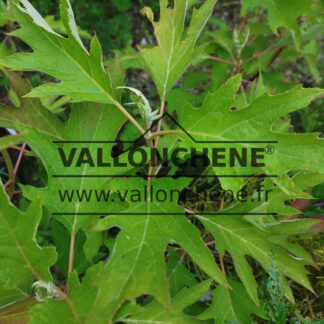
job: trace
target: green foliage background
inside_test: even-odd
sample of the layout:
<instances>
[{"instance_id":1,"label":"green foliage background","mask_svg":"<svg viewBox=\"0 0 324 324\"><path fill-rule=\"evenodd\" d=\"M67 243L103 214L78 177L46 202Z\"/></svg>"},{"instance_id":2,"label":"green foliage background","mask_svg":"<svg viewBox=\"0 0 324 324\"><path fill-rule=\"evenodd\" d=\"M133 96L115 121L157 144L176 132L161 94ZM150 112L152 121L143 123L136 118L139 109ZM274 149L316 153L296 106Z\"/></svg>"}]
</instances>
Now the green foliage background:
<instances>
[{"instance_id":1,"label":"green foliage background","mask_svg":"<svg viewBox=\"0 0 324 324\"><path fill-rule=\"evenodd\" d=\"M98 35L103 48L106 54L111 54L115 50L138 44L141 39L148 34L148 28L149 24L138 15L139 11L146 5L152 7L157 12L159 7L157 1L123 0L108 0L104 1L96 0L91 1L81 0L82 1L75 0L71 1L78 26L92 33L95 31ZM38 10L43 16L50 15L54 15L58 20L59 16L58 9L59 1L36 0L32 2Z\"/></svg>"},{"instance_id":2,"label":"green foliage background","mask_svg":"<svg viewBox=\"0 0 324 324\"><path fill-rule=\"evenodd\" d=\"M218 134L231 129L235 137L241 135L242 128L234 126L237 121L227 112L218 113L225 107L234 111L249 110L243 117L253 122L255 112L259 112L264 136L271 136L270 126L284 138L296 136L295 143L307 143L294 149L295 158L303 149L306 157L299 165L314 172L291 172L289 181L301 191L284 193L277 188L277 200L282 203L279 211L293 219L298 218L295 226L285 227L286 218L277 220L283 222L266 232L265 227L275 219L259 221L235 219L230 221L219 219L189 218L196 228L181 223L191 241L171 232L151 242L155 249L153 256L161 266L166 261L166 277L161 267L137 275L147 286L138 288L134 279L129 286L157 293L159 300L145 295L130 300L113 313L115 323L127 323L127 318L140 323L152 320L181 323L323 323L324 284L323 273L323 246L324 182L321 174L323 145L318 144L316 136L302 134L317 132L320 138L324 134L323 91L314 88L324 88L324 1L293 0L218 1L212 14L194 50L179 46L173 52L174 60L184 52L188 53L172 72L161 85L158 80L164 77L164 59L162 53L169 43L163 39L170 24L163 22L159 45L154 36L159 27L150 25L151 10L159 18L159 1L106 0L70 0L84 46L89 49L92 36L97 35L103 51L103 61L108 70L116 63L113 58L117 55L126 71L126 84L142 91L148 99L153 111L158 110L161 99L167 102L167 108L189 131L206 132L206 122ZM113 261L117 268L109 272L102 271L102 279L93 275L110 256L115 247L127 255L118 244L130 236L136 246L138 237L132 231L132 224L120 217L98 222L93 233L87 227L91 221L83 218L74 229L67 219L59 221L50 215L57 207L50 194L38 188L48 184L52 190L51 175L61 171L58 166L49 162L55 155L48 138L58 138L66 131L72 138L77 136L77 129L92 129L99 125L97 134L85 133L95 139L113 136L125 121L124 116L111 113L104 115L106 124L98 117L111 103L103 98L91 106L94 115L89 115L88 103L72 105L72 99L79 95L65 89L56 95L39 99L23 97L32 90L35 97L41 97L43 91L53 93L59 86L54 77L49 75L50 65L43 62L41 54L31 64L40 64L39 72L21 72L17 74L3 69L6 65L24 71L24 58L8 60L8 55L32 50L22 40L3 33L16 30L17 24L6 9L5 2L0 0L0 42L0 65L2 77L0 81L1 126L30 131L28 143L33 150L24 155L14 182L6 190L0 189L0 233L3 246L11 246L12 241L6 229L14 220L22 218L27 222L16 226L13 234L22 247L27 239L26 251L31 251L30 263L36 264L34 274L27 270L14 246L8 251L0 248L1 258L13 260L0 274L0 287L17 286L19 290L0 290L1 306L19 299L23 301L0 310L0 324L27 323L31 317L33 324L60 321L74 323L74 311L85 317L94 295L92 280L108 288L99 298L112 298L121 285L112 279L118 278L120 260ZM13 146L23 143L23 132L16 136L0 138L0 148L3 157L0 161L1 182L5 183L11 178L10 161L16 162L19 154ZM66 33L59 14L59 1L35 0L31 2L57 32ZM75 241L74 272L67 283L69 250L66 244L73 237ZM172 302L169 311L162 306L168 294L161 284L164 277L170 282ZM275 171L294 167L293 158L282 158L274 165ZM135 126L128 124L119 136L126 140L138 135ZM262 247L265 255L259 256L256 251L250 251L245 239L246 233L254 233L249 238L254 245ZM109 77L118 85L123 85L123 73L119 65ZM100 94L87 93L86 81L78 79L84 91L82 99L96 101ZM273 126L257 109L261 106L273 109L272 121L278 119ZM64 299L67 285L71 288L70 298L79 308L71 312ZM192 16L192 6L200 6L204 1L189 1L185 25L187 29ZM100 45L94 40L91 64L96 67ZM140 105L138 110L126 109L143 128ZM166 234L171 224L160 218L159 229L152 225L151 232L163 229ZM108 311L101 305L96 305L98 312L92 310L93 321L102 320L100 312ZM283 256L285 250L305 258L301 263ZM113 103L119 102L120 91L113 88L108 91ZM200 230L203 240L210 248L213 258L203 249L196 227ZM124 104L134 98L125 90L120 102ZM18 275L10 273L10 267L25 269ZM163 145L174 145L173 140L162 137ZM169 245L165 259L163 250L169 240L178 244ZM108 120L116 121L106 136ZM180 44L185 34L180 30L176 36ZM115 225L122 228L129 234L118 234ZM289 235L288 241L280 241L277 235ZM233 291L224 285L224 272ZM190 208L197 211L201 202L196 201ZM0 128L0 136L8 135L6 128ZM157 287L144 281L150 276ZM284 257L281 265L275 260L278 255ZM288 183L284 181L279 186L288 190ZM50 83L46 91L37 86ZM193 183L190 188L198 191L199 184ZM173 129L176 125L164 124L165 129ZM310 273L308 284L304 264ZM37 46L37 40L30 38L29 42ZM37 227L37 242L32 239ZM230 232L225 237L220 227ZM208 121L196 123L208 115ZM37 303L28 316L26 311ZM214 238L221 248L214 248ZM213 210L215 204L203 207ZM294 244L300 244L308 254ZM59 257L55 262L55 247ZM306 289L312 287L317 295ZM153 209L158 211L160 207L154 204ZM231 204L217 207L217 211ZM234 185L248 186L246 182ZM40 113L41 119L32 118ZM42 280L51 283L44 286ZM249 136L254 135L252 126ZM159 61L152 67L149 63ZM129 206L129 211L138 207ZM301 84L306 90L298 89Z\"/></svg>"}]
</instances>

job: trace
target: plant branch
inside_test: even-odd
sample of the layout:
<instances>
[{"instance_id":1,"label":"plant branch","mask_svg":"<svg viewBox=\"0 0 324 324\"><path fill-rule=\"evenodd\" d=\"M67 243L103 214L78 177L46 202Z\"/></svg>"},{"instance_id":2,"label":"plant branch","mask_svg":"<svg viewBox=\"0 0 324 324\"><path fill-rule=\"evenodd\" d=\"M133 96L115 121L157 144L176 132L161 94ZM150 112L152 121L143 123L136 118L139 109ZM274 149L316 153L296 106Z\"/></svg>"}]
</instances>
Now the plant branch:
<instances>
[{"instance_id":1,"label":"plant branch","mask_svg":"<svg viewBox=\"0 0 324 324\"><path fill-rule=\"evenodd\" d=\"M284 49L289 48L289 46L281 46L283 47L279 47L274 54L271 60L270 61L270 62L266 68L266 70L270 68L274 63ZM254 81L259 75L259 73L257 73L253 75L250 79L250 81Z\"/></svg>"},{"instance_id":2,"label":"plant branch","mask_svg":"<svg viewBox=\"0 0 324 324\"><path fill-rule=\"evenodd\" d=\"M205 247L206 246L214 245L216 243L214 239L213 241L212 241L205 243Z\"/></svg>"},{"instance_id":3,"label":"plant branch","mask_svg":"<svg viewBox=\"0 0 324 324\"><path fill-rule=\"evenodd\" d=\"M282 46L278 48L271 60L267 67L267 70L270 66L271 68L271 66L279 56L281 53L286 47L287 46Z\"/></svg>"},{"instance_id":4,"label":"plant branch","mask_svg":"<svg viewBox=\"0 0 324 324\"><path fill-rule=\"evenodd\" d=\"M23 153L25 152L26 144L25 142L22 146L21 150L20 150L18 158L15 165L14 172L15 177L17 173L22 160Z\"/></svg>"},{"instance_id":5,"label":"plant branch","mask_svg":"<svg viewBox=\"0 0 324 324\"><path fill-rule=\"evenodd\" d=\"M220 58L216 56L210 56L209 58L213 60L227 64L233 66L235 65L233 62Z\"/></svg>"},{"instance_id":6,"label":"plant branch","mask_svg":"<svg viewBox=\"0 0 324 324\"><path fill-rule=\"evenodd\" d=\"M261 57L274 50L275 48L273 47L272 47L268 48L268 49L257 53L251 57L243 61L242 61L241 65L243 65L247 63L257 59Z\"/></svg>"},{"instance_id":7,"label":"plant branch","mask_svg":"<svg viewBox=\"0 0 324 324\"><path fill-rule=\"evenodd\" d=\"M315 317L312 307L310 302L309 297L305 289L304 290L305 295L307 303L307 304L311 317L311 318Z\"/></svg>"},{"instance_id":8,"label":"plant branch","mask_svg":"<svg viewBox=\"0 0 324 324\"><path fill-rule=\"evenodd\" d=\"M24 148L14 145L12 146L10 146L10 148L18 151L22 151L24 153L29 153L29 151Z\"/></svg>"},{"instance_id":9,"label":"plant branch","mask_svg":"<svg viewBox=\"0 0 324 324\"><path fill-rule=\"evenodd\" d=\"M243 30L250 16L248 15L250 14L247 14L243 16L239 26L238 28L238 32L241 33L242 33Z\"/></svg>"}]
</instances>

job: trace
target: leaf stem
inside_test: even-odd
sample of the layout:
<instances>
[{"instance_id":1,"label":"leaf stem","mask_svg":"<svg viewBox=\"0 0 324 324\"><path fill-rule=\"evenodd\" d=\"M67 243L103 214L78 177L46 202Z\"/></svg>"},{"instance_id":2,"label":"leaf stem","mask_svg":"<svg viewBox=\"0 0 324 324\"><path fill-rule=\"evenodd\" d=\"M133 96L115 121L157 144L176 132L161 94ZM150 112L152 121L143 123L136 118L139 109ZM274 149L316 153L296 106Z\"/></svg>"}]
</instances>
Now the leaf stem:
<instances>
[{"instance_id":1,"label":"leaf stem","mask_svg":"<svg viewBox=\"0 0 324 324\"><path fill-rule=\"evenodd\" d=\"M156 133L159 133L161 131L162 125L162 117L165 111L165 102L164 97L161 102L161 105L159 113L161 117L158 122L157 129ZM154 148L157 148L159 143L159 135L156 135L156 139L154 143Z\"/></svg>"},{"instance_id":2,"label":"leaf stem","mask_svg":"<svg viewBox=\"0 0 324 324\"><path fill-rule=\"evenodd\" d=\"M216 61L228 64L229 65L235 66L234 65L234 63L230 61L220 58L216 56L210 56L209 58Z\"/></svg>"},{"instance_id":3,"label":"leaf stem","mask_svg":"<svg viewBox=\"0 0 324 324\"><path fill-rule=\"evenodd\" d=\"M133 123L136 128L143 134L145 133L145 131L135 119L118 101L111 98L113 102L116 107L126 116L129 121Z\"/></svg>"},{"instance_id":4,"label":"leaf stem","mask_svg":"<svg viewBox=\"0 0 324 324\"><path fill-rule=\"evenodd\" d=\"M69 279L70 274L73 272L74 260L75 241L75 220L74 223L72 227L70 243L69 252L68 270L68 274L67 276ZM69 285L67 285L67 295L69 291Z\"/></svg>"},{"instance_id":5,"label":"leaf stem","mask_svg":"<svg viewBox=\"0 0 324 324\"><path fill-rule=\"evenodd\" d=\"M71 272L73 272L74 262L75 239L75 223L74 223L71 234L71 237L69 251L68 272L68 278ZM127 110L116 100L112 98L110 98L113 102L116 107L126 116L129 121L133 123L136 128L142 133L140 134L145 134L145 131L134 118L131 114L129 114ZM152 140L151 138L146 140L147 145L150 147L152 146ZM69 289L69 287L66 288Z\"/></svg>"},{"instance_id":6,"label":"leaf stem","mask_svg":"<svg viewBox=\"0 0 324 324\"><path fill-rule=\"evenodd\" d=\"M166 130L162 131L157 131L151 134L151 138L153 138L159 136L165 135L178 134L183 133L183 130Z\"/></svg>"},{"instance_id":7,"label":"leaf stem","mask_svg":"<svg viewBox=\"0 0 324 324\"><path fill-rule=\"evenodd\" d=\"M307 304L310 314L311 318L314 318L315 316L310 302L309 297L307 293L306 289L304 289L305 296L306 298Z\"/></svg>"},{"instance_id":8,"label":"leaf stem","mask_svg":"<svg viewBox=\"0 0 324 324\"><path fill-rule=\"evenodd\" d=\"M8 169L9 179L8 183L9 187L8 192L10 199L10 201L13 197L14 193L14 188L15 174L13 165L9 154L7 150L5 149L3 150L1 150L7 169Z\"/></svg>"},{"instance_id":9,"label":"leaf stem","mask_svg":"<svg viewBox=\"0 0 324 324\"><path fill-rule=\"evenodd\" d=\"M222 254L219 252L219 258L221 269L224 275L225 275L225 269L224 265L223 258Z\"/></svg>"},{"instance_id":10,"label":"leaf stem","mask_svg":"<svg viewBox=\"0 0 324 324\"><path fill-rule=\"evenodd\" d=\"M26 149L19 146L13 145L14 146L10 146L10 148L18 151L22 151L24 153L28 153L30 152Z\"/></svg>"},{"instance_id":11,"label":"leaf stem","mask_svg":"<svg viewBox=\"0 0 324 324\"><path fill-rule=\"evenodd\" d=\"M19 155L14 168L14 175L16 176L17 173L21 163L23 155L26 150L25 151L26 145L26 141L22 146L20 151L19 154Z\"/></svg>"}]
</instances>

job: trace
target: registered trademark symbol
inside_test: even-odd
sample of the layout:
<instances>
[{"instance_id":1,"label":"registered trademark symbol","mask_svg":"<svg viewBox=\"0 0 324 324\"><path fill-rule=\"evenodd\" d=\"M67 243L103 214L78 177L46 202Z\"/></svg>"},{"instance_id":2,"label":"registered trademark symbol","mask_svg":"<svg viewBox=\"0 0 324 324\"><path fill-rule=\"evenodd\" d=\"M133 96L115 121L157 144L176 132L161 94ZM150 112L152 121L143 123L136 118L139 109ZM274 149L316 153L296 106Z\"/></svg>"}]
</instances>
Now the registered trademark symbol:
<instances>
[{"instance_id":1,"label":"registered trademark symbol","mask_svg":"<svg viewBox=\"0 0 324 324\"><path fill-rule=\"evenodd\" d=\"M274 147L271 145L267 145L265 148L265 152L269 154L273 154L274 152Z\"/></svg>"}]
</instances>

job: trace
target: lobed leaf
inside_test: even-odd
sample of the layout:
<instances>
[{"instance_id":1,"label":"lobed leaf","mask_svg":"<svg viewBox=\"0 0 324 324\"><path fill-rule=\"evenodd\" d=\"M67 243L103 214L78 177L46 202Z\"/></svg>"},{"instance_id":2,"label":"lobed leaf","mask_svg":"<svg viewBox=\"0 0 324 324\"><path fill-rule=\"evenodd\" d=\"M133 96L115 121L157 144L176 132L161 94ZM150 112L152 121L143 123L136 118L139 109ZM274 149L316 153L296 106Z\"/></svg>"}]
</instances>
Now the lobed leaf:
<instances>
[{"instance_id":1,"label":"lobed leaf","mask_svg":"<svg viewBox=\"0 0 324 324\"><path fill-rule=\"evenodd\" d=\"M107 72L104 69L102 61L102 52L97 36L93 37L90 47L90 52L87 51L82 42L78 33L73 14L69 0L61 0L60 5L61 18L67 31L68 39L62 36L54 31L33 7L28 0L21 0L19 5L14 8L15 16L21 28L11 33L12 35L20 38L25 42L33 49L33 53L22 53L14 54L1 60L0 64L16 70L39 71L48 74L61 81L60 83L50 83L44 84L32 90L28 96L33 97L42 97L50 95L66 95L71 97L75 102L84 101L91 101L105 103L116 103L119 99L120 91L116 89L116 81L120 86L120 73L116 76L113 69Z\"/></svg>"},{"instance_id":2,"label":"lobed leaf","mask_svg":"<svg viewBox=\"0 0 324 324\"><path fill-rule=\"evenodd\" d=\"M298 17L306 14L311 15L311 1L297 0L287 0L283 1L277 0L243 0L242 7L242 14L246 14L248 11L257 6L265 7L268 11L269 22L272 29L274 33L277 33L277 29L280 27L284 27L291 31L297 45L301 44L300 43L300 37L301 35L297 20Z\"/></svg>"},{"instance_id":3,"label":"lobed leaf","mask_svg":"<svg viewBox=\"0 0 324 324\"><path fill-rule=\"evenodd\" d=\"M36 129L44 136L51 138L63 139L64 135L64 124L55 116L45 108L43 107L38 99L30 98L26 98L25 95L29 93L31 89L31 87L28 80L24 79L16 73L10 70L6 70L10 81L11 89L15 92L19 99L20 105L18 108L0 104L0 122L2 127L7 127L15 129L20 132L26 130Z\"/></svg>"},{"instance_id":4,"label":"lobed leaf","mask_svg":"<svg viewBox=\"0 0 324 324\"><path fill-rule=\"evenodd\" d=\"M287 174L290 170L311 170L324 174L324 168L321 162L324 158L324 140L319 138L319 134L278 133L272 129L274 122L289 113L306 106L317 97L324 93L322 89L303 89L299 86L282 94L270 96L268 92L256 98L244 109L235 109L235 95L241 83L240 75L231 78L222 86L212 94L207 95L201 107L197 109L188 104L178 111L179 122L196 141L202 141L194 144L197 149L209 148L208 155L212 162L213 157L211 149L228 147L237 149L239 151L243 148L263 148L267 145L262 142L271 141L278 142L273 144L274 154L264 154L264 167L242 167L238 164L231 168L227 163L225 167L214 167L216 175L234 175L262 173L279 176L273 180L286 193L294 193L295 189ZM235 191L243 184L243 179L221 178L224 189L229 188ZM189 148L193 145L192 139L185 134L180 136ZM219 141L219 143L208 143L208 141ZM261 141L260 145L254 141ZM224 141L233 143L223 143Z\"/></svg>"},{"instance_id":5,"label":"lobed leaf","mask_svg":"<svg viewBox=\"0 0 324 324\"><path fill-rule=\"evenodd\" d=\"M185 30L184 26L188 3L188 0L174 0L174 8L169 7L169 0L160 0L160 19L158 22L154 21L153 13L150 7L145 7L142 11L147 17L153 25L158 44L156 47L148 49L140 49L140 54L148 71L156 84L161 99L165 100L166 96L171 89L192 61L201 51L202 47L195 48L196 42L211 13L216 0L206 0L199 9L194 8L190 24L184 38L183 35Z\"/></svg>"},{"instance_id":6,"label":"lobed leaf","mask_svg":"<svg viewBox=\"0 0 324 324\"><path fill-rule=\"evenodd\" d=\"M251 323L251 315L254 314L264 319L265 319L265 315L263 311L256 306L251 300L242 284L233 280L229 280L230 284L233 289L229 289L223 286L217 286L216 289L212 291L213 300L212 305L203 313L199 315L199 319L213 319L215 323L219 323L234 322L240 324Z\"/></svg>"},{"instance_id":7,"label":"lobed leaf","mask_svg":"<svg viewBox=\"0 0 324 324\"><path fill-rule=\"evenodd\" d=\"M31 295L31 286L34 280L52 281L52 277L49 271L49 267L53 265L57 259L55 248L51 247L47 247L41 248L37 243L35 238L38 225L41 219L41 207L39 199L32 202L28 209L25 213L21 212L11 204L2 185L0 187L0 256L2 265L0 269L1 295L4 293L6 303Z\"/></svg>"}]
</instances>

